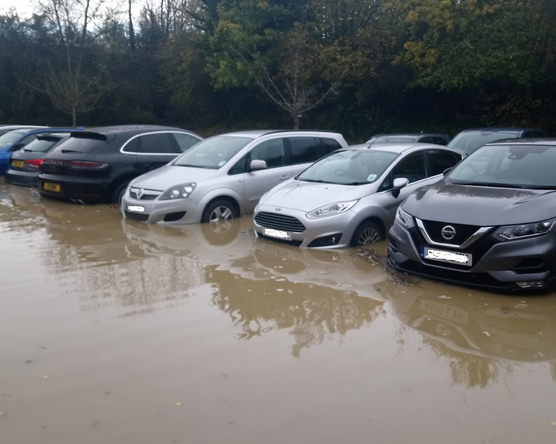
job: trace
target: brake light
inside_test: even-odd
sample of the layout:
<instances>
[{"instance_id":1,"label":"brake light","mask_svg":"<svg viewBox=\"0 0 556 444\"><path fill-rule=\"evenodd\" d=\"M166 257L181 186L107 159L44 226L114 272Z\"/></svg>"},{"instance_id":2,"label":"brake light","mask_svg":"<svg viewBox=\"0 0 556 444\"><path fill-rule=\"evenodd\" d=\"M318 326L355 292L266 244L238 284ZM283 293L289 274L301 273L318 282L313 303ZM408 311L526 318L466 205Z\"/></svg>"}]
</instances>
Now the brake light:
<instances>
[{"instance_id":1,"label":"brake light","mask_svg":"<svg viewBox=\"0 0 556 444\"><path fill-rule=\"evenodd\" d=\"M83 161L69 161L68 163L71 168L78 169L95 169L95 170L104 168L108 166L108 164L104 163L97 162Z\"/></svg>"},{"instance_id":2,"label":"brake light","mask_svg":"<svg viewBox=\"0 0 556 444\"><path fill-rule=\"evenodd\" d=\"M43 163L43 159L32 159L30 160L26 160L24 161L25 165L35 169L39 169L40 165Z\"/></svg>"}]
</instances>

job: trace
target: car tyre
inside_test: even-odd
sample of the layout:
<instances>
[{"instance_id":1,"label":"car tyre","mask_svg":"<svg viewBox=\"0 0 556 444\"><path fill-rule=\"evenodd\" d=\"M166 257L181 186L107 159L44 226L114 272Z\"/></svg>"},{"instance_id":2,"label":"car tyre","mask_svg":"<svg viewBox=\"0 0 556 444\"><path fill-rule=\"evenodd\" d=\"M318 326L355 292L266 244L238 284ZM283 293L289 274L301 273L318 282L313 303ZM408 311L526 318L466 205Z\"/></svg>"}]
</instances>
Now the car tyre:
<instances>
[{"instance_id":1,"label":"car tyre","mask_svg":"<svg viewBox=\"0 0 556 444\"><path fill-rule=\"evenodd\" d=\"M237 211L233 205L229 201L223 200L219 200L214 202L207 206L204 212L202 219L202 223L214 223L227 220L233 219L238 217Z\"/></svg>"},{"instance_id":2,"label":"car tyre","mask_svg":"<svg viewBox=\"0 0 556 444\"><path fill-rule=\"evenodd\" d=\"M351 247L357 247L382 241L385 237L383 231L380 226L373 222L368 221L361 224L356 230L352 238L351 243Z\"/></svg>"},{"instance_id":3,"label":"car tyre","mask_svg":"<svg viewBox=\"0 0 556 444\"><path fill-rule=\"evenodd\" d=\"M122 200L125 192L129 184L129 182L125 182L116 186L113 190L110 197L110 201L111 203L115 203L119 205L121 205Z\"/></svg>"}]
</instances>

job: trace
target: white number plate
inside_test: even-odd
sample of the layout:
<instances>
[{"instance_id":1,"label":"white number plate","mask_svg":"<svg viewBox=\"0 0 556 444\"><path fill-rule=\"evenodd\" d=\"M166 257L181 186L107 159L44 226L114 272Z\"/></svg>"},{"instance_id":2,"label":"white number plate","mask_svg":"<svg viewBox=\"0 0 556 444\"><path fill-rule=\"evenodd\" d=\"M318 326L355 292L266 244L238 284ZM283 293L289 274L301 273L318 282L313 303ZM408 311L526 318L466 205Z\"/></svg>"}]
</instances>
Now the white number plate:
<instances>
[{"instance_id":1,"label":"white number plate","mask_svg":"<svg viewBox=\"0 0 556 444\"><path fill-rule=\"evenodd\" d=\"M451 263L468 266L472 266L472 255L465 253L460 253L448 251L440 250L424 247L422 250L422 257L425 259Z\"/></svg>"},{"instance_id":2,"label":"white number plate","mask_svg":"<svg viewBox=\"0 0 556 444\"><path fill-rule=\"evenodd\" d=\"M292 240L292 239L291 235L287 232L278 230L265 228L264 233L267 236L285 240Z\"/></svg>"},{"instance_id":3,"label":"white number plate","mask_svg":"<svg viewBox=\"0 0 556 444\"><path fill-rule=\"evenodd\" d=\"M140 213L143 213L145 210L143 206L129 205L128 204L127 209L130 212Z\"/></svg>"}]
</instances>

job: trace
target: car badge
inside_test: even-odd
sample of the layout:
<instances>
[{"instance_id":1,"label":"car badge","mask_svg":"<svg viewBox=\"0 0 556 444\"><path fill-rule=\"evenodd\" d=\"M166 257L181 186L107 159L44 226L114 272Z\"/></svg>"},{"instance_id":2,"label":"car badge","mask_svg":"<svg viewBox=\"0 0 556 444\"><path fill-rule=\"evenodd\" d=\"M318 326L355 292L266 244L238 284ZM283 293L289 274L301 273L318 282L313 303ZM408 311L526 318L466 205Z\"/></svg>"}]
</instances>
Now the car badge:
<instances>
[{"instance_id":1,"label":"car badge","mask_svg":"<svg viewBox=\"0 0 556 444\"><path fill-rule=\"evenodd\" d=\"M456 235L456 231L454 227L449 225L446 225L446 226L442 228L441 233L442 237L447 240L452 240Z\"/></svg>"},{"instance_id":2,"label":"car badge","mask_svg":"<svg viewBox=\"0 0 556 444\"><path fill-rule=\"evenodd\" d=\"M280 210L281 212L281 208L275 208L275 210L279 212Z\"/></svg>"},{"instance_id":3,"label":"car badge","mask_svg":"<svg viewBox=\"0 0 556 444\"><path fill-rule=\"evenodd\" d=\"M136 194L138 199L141 199L143 197L144 193L144 189L140 188L141 189L138 189Z\"/></svg>"}]
</instances>

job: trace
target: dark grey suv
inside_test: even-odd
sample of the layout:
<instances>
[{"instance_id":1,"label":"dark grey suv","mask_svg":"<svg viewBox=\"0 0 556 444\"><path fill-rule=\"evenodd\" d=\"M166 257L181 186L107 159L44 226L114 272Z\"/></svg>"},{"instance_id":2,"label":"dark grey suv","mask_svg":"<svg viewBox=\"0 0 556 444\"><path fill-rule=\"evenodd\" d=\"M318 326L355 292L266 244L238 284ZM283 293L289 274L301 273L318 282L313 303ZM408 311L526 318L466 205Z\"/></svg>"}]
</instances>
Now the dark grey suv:
<instances>
[{"instance_id":1,"label":"dark grey suv","mask_svg":"<svg viewBox=\"0 0 556 444\"><path fill-rule=\"evenodd\" d=\"M515 291L553 289L556 279L556 139L544 139L532 140L520 139L499 141L482 147L458 164L441 182L413 193L399 208L395 223L390 232L389 260L396 268L416 274L447 281L486 288Z\"/></svg>"}]
</instances>

